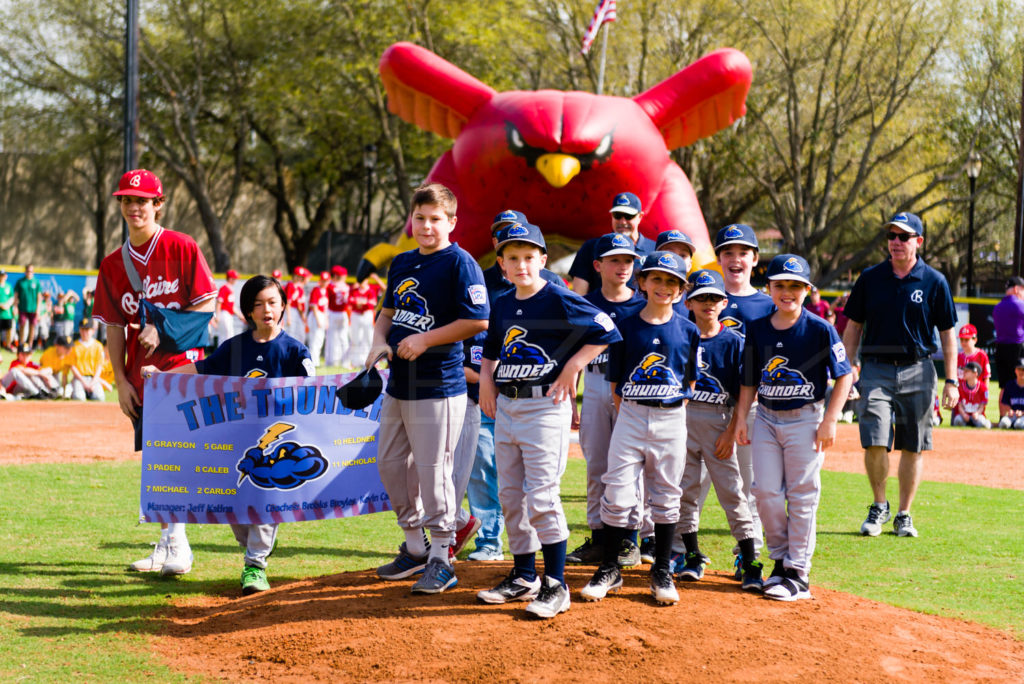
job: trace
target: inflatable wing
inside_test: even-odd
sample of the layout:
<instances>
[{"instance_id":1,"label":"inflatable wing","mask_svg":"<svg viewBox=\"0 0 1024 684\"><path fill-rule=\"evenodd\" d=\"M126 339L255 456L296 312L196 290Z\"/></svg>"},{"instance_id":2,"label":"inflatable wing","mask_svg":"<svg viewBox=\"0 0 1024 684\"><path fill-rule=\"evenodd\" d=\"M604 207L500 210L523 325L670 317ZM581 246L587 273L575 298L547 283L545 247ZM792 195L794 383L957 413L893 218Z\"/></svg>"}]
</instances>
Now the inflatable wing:
<instances>
[{"instance_id":1,"label":"inflatable wing","mask_svg":"<svg viewBox=\"0 0 1024 684\"><path fill-rule=\"evenodd\" d=\"M634 98L548 90L498 92L438 56L409 42L389 47L381 58L380 69L391 112L421 128L455 140L453 147L438 160L426 179L446 184L459 199L458 222L452 239L478 258L491 251L489 228L492 217L507 207L521 210L549 236L574 243L608 232L610 199L618 192L631 191L640 197L646 212L640 231L652 238L665 229L679 229L691 237L697 248L697 264L714 260L704 220L691 185L682 170L669 158L669 150L690 144L730 125L745 113L745 99L751 83L751 64L740 51L719 49ZM384 268L384 263L364 264L365 268Z\"/></svg>"}]
</instances>

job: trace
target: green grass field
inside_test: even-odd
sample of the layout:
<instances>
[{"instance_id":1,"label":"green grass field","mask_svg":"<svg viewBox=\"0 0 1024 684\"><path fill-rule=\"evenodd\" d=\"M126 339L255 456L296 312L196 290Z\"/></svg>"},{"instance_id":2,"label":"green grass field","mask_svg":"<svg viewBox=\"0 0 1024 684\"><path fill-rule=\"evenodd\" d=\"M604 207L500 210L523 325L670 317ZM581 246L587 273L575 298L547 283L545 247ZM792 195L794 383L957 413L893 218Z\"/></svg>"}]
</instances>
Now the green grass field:
<instances>
[{"instance_id":1,"label":"green grass field","mask_svg":"<svg viewBox=\"0 0 1024 684\"><path fill-rule=\"evenodd\" d=\"M128 561L147 555L156 534L154 525L135 525L139 475L137 462L110 463L6 466L0 469L0 607L0 677L5 681L117 681L159 672L159 681L175 680L147 651L147 636L160 632L168 606L190 596L237 592L242 553L225 527L191 525L189 535L198 563L191 574L173 581L123 571ZM1024 584L1019 565L1024 549L1019 523L1024 516L1024 492L924 482L915 505L915 521L923 536L917 539L899 539L888 533L872 540L857 533L867 508L864 476L825 472L812 583L927 613L976 621L1010 632L1024 640ZM373 567L388 560L401 539L392 513L350 519L283 525L269 574L272 583ZM730 569L732 541L719 505L707 505L702 522L702 547L712 558L711 571ZM584 463L572 459L563 482L564 501L572 530L571 547L585 537Z\"/></svg>"}]
</instances>

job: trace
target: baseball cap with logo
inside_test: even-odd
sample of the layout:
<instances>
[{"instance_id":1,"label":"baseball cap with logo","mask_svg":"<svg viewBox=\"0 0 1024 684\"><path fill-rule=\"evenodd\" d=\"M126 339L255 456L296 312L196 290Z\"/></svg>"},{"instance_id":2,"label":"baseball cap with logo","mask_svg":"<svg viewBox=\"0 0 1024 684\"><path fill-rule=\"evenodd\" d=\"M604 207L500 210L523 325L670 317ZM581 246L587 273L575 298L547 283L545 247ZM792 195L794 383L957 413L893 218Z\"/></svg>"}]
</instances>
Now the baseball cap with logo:
<instances>
[{"instance_id":1,"label":"baseball cap with logo","mask_svg":"<svg viewBox=\"0 0 1024 684\"><path fill-rule=\"evenodd\" d=\"M92 328L93 323L91 319L87 317L83 317L79 324L79 328Z\"/></svg>"},{"instance_id":2,"label":"baseball cap with logo","mask_svg":"<svg viewBox=\"0 0 1024 684\"><path fill-rule=\"evenodd\" d=\"M55 338L55 345L60 346L66 347L70 347L72 343L70 338L66 335L60 335Z\"/></svg>"},{"instance_id":3,"label":"baseball cap with logo","mask_svg":"<svg viewBox=\"0 0 1024 684\"><path fill-rule=\"evenodd\" d=\"M892 226L896 227L905 232L918 236L924 237L924 227L919 217L913 213L905 212L900 212L892 217L885 225L885 227Z\"/></svg>"},{"instance_id":4,"label":"baseball cap with logo","mask_svg":"<svg viewBox=\"0 0 1024 684\"><path fill-rule=\"evenodd\" d=\"M642 205L640 200L635 194L628 192L624 192L616 195L613 200L613 205L609 213L621 213L634 216L642 211Z\"/></svg>"},{"instance_id":5,"label":"baseball cap with logo","mask_svg":"<svg viewBox=\"0 0 1024 684\"><path fill-rule=\"evenodd\" d=\"M1021 359L1018 359L1015 365L1015 368L1024 368L1024 358L1019 358Z\"/></svg>"},{"instance_id":6,"label":"baseball cap with logo","mask_svg":"<svg viewBox=\"0 0 1024 684\"><path fill-rule=\"evenodd\" d=\"M969 323L967 323L959 330L959 336L962 340L963 338L976 337L977 335L977 331L976 327Z\"/></svg>"},{"instance_id":7,"label":"baseball cap with logo","mask_svg":"<svg viewBox=\"0 0 1024 684\"><path fill-rule=\"evenodd\" d=\"M690 280L693 290L688 294L688 298L703 294L712 294L727 297L724 284L724 279L720 273L711 269L702 269L691 274Z\"/></svg>"},{"instance_id":8,"label":"baseball cap with logo","mask_svg":"<svg viewBox=\"0 0 1024 684\"><path fill-rule=\"evenodd\" d=\"M143 169L134 169L123 174L119 182L118 191L114 192L112 196L134 196L146 198L156 198L163 197L163 191L160 179L150 171Z\"/></svg>"},{"instance_id":9,"label":"baseball cap with logo","mask_svg":"<svg viewBox=\"0 0 1024 684\"><path fill-rule=\"evenodd\" d=\"M812 286L810 279L811 272L808 263L803 257L793 254L781 254L774 257L768 266L766 276L768 280L789 280L801 282Z\"/></svg>"},{"instance_id":10,"label":"baseball cap with logo","mask_svg":"<svg viewBox=\"0 0 1024 684\"><path fill-rule=\"evenodd\" d=\"M716 235L714 247L716 254L726 246L736 244L748 246L759 251L758 241L753 228L745 224L731 224L720 229Z\"/></svg>"},{"instance_id":11,"label":"baseball cap with logo","mask_svg":"<svg viewBox=\"0 0 1024 684\"><path fill-rule=\"evenodd\" d=\"M663 251L656 251L647 255L644 259L640 272L642 274L654 271L660 271L674 276L684 283L686 282L686 268L679 256L671 252Z\"/></svg>"},{"instance_id":12,"label":"baseball cap with logo","mask_svg":"<svg viewBox=\"0 0 1024 684\"><path fill-rule=\"evenodd\" d=\"M329 281L330 277L330 273L327 271L322 271L320 274L319 278L321 282Z\"/></svg>"},{"instance_id":13,"label":"baseball cap with logo","mask_svg":"<svg viewBox=\"0 0 1024 684\"><path fill-rule=\"evenodd\" d=\"M522 242L534 245L541 249L546 254L547 252L545 240L539 227L529 223L521 223L517 222L507 226L499 231L497 237L498 243L496 249L499 254L507 243L514 242Z\"/></svg>"},{"instance_id":14,"label":"baseball cap with logo","mask_svg":"<svg viewBox=\"0 0 1024 684\"><path fill-rule=\"evenodd\" d=\"M656 250L661 251L664 245L671 244L682 244L689 248L691 256L694 252L694 245L691 239L684 233L678 230L673 229L659 233L656 239Z\"/></svg>"},{"instance_id":15,"label":"baseball cap with logo","mask_svg":"<svg viewBox=\"0 0 1024 684\"><path fill-rule=\"evenodd\" d=\"M28 343L24 343L19 345L16 350L18 354L31 354L33 350L32 346Z\"/></svg>"},{"instance_id":16,"label":"baseball cap with logo","mask_svg":"<svg viewBox=\"0 0 1024 684\"><path fill-rule=\"evenodd\" d=\"M529 222L526 216L521 212L510 209L506 209L495 216L492 222L491 229L492 237L496 237L496 233L501 229L512 223L521 223L525 224Z\"/></svg>"},{"instance_id":17,"label":"baseball cap with logo","mask_svg":"<svg viewBox=\"0 0 1024 684\"><path fill-rule=\"evenodd\" d=\"M596 258L601 258L621 254L626 254L635 257L639 256L635 250L634 244L630 238L616 233L611 233L600 236L595 247L594 254Z\"/></svg>"},{"instance_id":18,"label":"baseball cap with logo","mask_svg":"<svg viewBox=\"0 0 1024 684\"><path fill-rule=\"evenodd\" d=\"M331 274L337 276L347 276L348 273L346 268L340 265L336 265L331 268Z\"/></svg>"}]
</instances>

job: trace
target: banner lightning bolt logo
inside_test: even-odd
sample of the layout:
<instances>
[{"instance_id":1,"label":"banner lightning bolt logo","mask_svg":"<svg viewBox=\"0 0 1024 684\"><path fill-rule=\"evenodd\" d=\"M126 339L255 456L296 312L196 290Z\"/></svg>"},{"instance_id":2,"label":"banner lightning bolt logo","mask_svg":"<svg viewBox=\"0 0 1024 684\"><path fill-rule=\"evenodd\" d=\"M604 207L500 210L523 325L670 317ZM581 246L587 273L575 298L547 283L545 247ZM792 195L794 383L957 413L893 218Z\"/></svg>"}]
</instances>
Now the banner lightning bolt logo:
<instances>
[{"instance_id":1,"label":"banner lightning bolt logo","mask_svg":"<svg viewBox=\"0 0 1024 684\"><path fill-rule=\"evenodd\" d=\"M284 422L280 422L267 427L257 444L257 449L261 452L265 451L269 445L276 441L280 436L294 429L295 426ZM236 486L240 486L248 474L243 472L240 476Z\"/></svg>"}]
</instances>

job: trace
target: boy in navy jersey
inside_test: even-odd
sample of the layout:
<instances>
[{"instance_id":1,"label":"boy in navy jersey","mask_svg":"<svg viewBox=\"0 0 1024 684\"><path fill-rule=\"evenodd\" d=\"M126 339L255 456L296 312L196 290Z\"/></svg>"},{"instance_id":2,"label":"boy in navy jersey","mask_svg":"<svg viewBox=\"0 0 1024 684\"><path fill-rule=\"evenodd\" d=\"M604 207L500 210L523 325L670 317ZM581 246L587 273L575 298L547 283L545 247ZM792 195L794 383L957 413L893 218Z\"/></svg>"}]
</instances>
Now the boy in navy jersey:
<instances>
[{"instance_id":1,"label":"boy in navy jersey","mask_svg":"<svg viewBox=\"0 0 1024 684\"><path fill-rule=\"evenodd\" d=\"M740 387L743 340L732 328L726 328L718 318L728 301L722 277L718 272L706 269L697 271L689 278L692 288L685 301L701 333L697 361L697 378L694 394L687 406L687 455L683 473L678 532L683 545L684 565L676 568L676 577L684 581L696 581L702 579L706 561L699 549L697 537L702 497L702 463L706 468L740 551L743 590L761 591L761 563L756 560L754 526L747 500L742 491L742 480L733 440L734 426L734 406Z\"/></svg>"},{"instance_id":2,"label":"boy in navy jersey","mask_svg":"<svg viewBox=\"0 0 1024 684\"><path fill-rule=\"evenodd\" d=\"M286 292L277 280L258 274L250 279L243 286L240 296L240 308L249 326L247 330L222 343L208 358L166 371L173 373L275 378L314 375L314 366L306 346L286 333L281 326L285 311ZM238 542L246 548L241 583L243 596L270 589L266 575L267 559L275 546L278 524L232 524L231 528ZM154 365L142 368L143 377L147 377L159 371Z\"/></svg>"},{"instance_id":3,"label":"boy in navy jersey","mask_svg":"<svg viewBox=\"0 0 1024 684\"><path fill-rule=\"evenodd\" d=\"M754 460L753 488L765 532L765 542L775 566L764 586L765 597L785 602L810 598L808 578L815 544L816 513L820 496L820 472L825 450L835 442L836 425L852 383L852 372L845 349L834 327L802 307L811 286L809 265L801 256L782 254L775 257L768 267L769 290L777 310L772 315L748 322L743 361L743 378L735 420L736 442L753 445ZM752 434L748 437L746 417L756 395L760 403ZM826 408L822 409L829 377L836 381Z\"/></svg>"},{"instance_id":4,"label":"boy in navy jersey","mask_svg":"<svg viewBox=\"0 0 1024 684\"><path fill-rule=\"evenodd\" d=\"M387 354L391 371L382 405L377 463L381 479L405 536L395 560L377 569L378 576L386 580L402 580L422 570L424 575L412 586L413 593L439 593L458 583L448 557L453 540L457 505L453 481L454 449L461 433L466 407L466 380L463 369L463 341L486 328L489 308L482 272L470 255L449 239L455 226L457 202L450 190L436 183L418 188L412 199L412 233L419 247L398 255L391 264L381 311L375 323L373 345L365 363L368 368L380 354ZM425 539L424 530L430 530L430 544Z\"/></svg>"},{"instance_id":5,"label":"boy in navy jersey","mask_svg":"<svg viewBox=\"0 0 1024 684\"><path fill-rule=\"evenodd\" d=\"M492 310L480 374L480 400L482 412L495 418L495 446L500 497L515 567L494 589L478 592L478 599L489 604L531 600L526 611L540 618L551 618L569 609L570 601L563 574L569 533L558 492L568 453L570 424L577 374L611 343L621 339L610 317L575 293L545 282L539 274L546 261L546 244L537 226L515 223L499 232L498 254L502 258L505 276L516 285L515 291L499 297ZM535 566L537 549L543 552L545 575L538 578Z\"/></svg>"},{"instance_id":6,"label":"boy in navy jersey","mask_svg":"<svg viewBox=\"0 0 1024 684\"><path fill-rule=\"evenodd\" d=\"M622 341L610 349L607 377L612 384L618 412L608 451L608 468L604 477L605 491L601 501L601 518L605 528L604 559L580 595L586 600L595 601L620 588L623 582L616 553L633 520L637 520L641 503L641 478L647 483L645 495L654 521L655 561L650 570L650 590L657 603L665 605L679 602L670 568L671 544L678 515L686 439L686 401L692 394L695 379L699 334L695 325L672 308L684 291L686 280L683 261L671 252L653 252L645 258L636 282L647 299L644 309L619 324Z\"/></svg>"},{"instance_id":7,"label":"boy in navy jersey","mask_svg":"<svg viewBox=\"0 0 1024 684\"><path fill-rule=\"evenodd\" d=\"M587 464L587 522L592 535L567 556L567 562L575 564L598 563L603 559L603 524L600 518L600 501L605 488L601 480L607 468L608 449L615 418L615 410L611 385L606 378L608 351L598 355L586 368L584 375L584 390L579 434L580 446ZM600 237L596 245L594 268L601 278L601 287L587 293L584 298L606 313L617 324L645 307L645 299L626 285L632 278L636 254L632 241L627 236L611 233ZM635 538L622 543L621 566L630 567L639 563L639 549ZM641 522L637 520L630 525L631 530L638 530Z\"/></svg>"}]
</instances>

